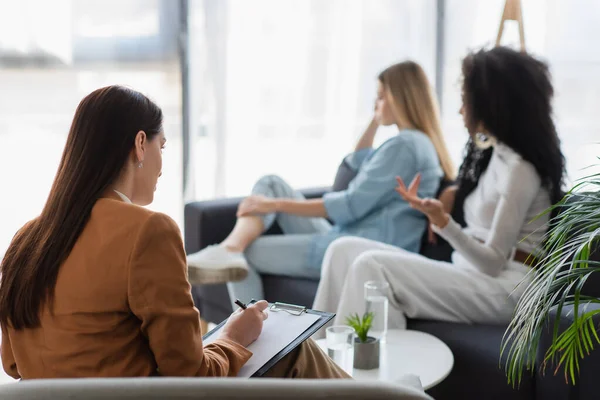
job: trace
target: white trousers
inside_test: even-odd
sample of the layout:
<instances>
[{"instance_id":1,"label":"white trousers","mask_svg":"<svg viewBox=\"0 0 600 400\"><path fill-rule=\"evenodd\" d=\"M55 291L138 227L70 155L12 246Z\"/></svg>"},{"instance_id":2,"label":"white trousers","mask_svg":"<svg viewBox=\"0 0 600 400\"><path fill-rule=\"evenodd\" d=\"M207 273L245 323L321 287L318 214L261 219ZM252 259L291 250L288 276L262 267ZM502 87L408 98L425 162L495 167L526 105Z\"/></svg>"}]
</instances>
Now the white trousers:
<instances>
[{"instance_id":1,"label":"white trousers","mask_svg":"<svg viewBox=\"0 0 600 400\"><path fill-rule=\"evenodd\" d=\"M336 240L328 248L323 263L320 282L313 309L337 313L333 324L344 324L345 317L354 313L362 314L365 310L364 283L371 280L388 282L390 286L388 324L388 329L406 329L406 317L465 323L506 324L511 318L517 302L528 282L529 267L517 262L508 262L506 267L497 278L480 272L455 251L451 263L438 261L392 246L365 239L353 237L345 237ZM317 336L324 336L324 329Z\"/></svg>"}]
</instances>

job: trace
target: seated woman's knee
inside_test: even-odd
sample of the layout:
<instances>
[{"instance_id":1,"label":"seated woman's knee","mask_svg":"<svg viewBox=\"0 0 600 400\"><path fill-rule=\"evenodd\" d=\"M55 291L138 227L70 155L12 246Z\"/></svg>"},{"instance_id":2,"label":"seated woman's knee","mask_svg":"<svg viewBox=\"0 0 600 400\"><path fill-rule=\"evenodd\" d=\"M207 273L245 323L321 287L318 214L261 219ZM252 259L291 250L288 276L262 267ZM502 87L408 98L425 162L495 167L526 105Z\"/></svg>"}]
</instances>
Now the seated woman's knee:
<instances>
[{"instance_id":1,"label":"seated woman's knee","mask_svg":"<svg viewBox=\"0 0 600 400\"><path fill-rule=\"evenodd\" d=\"M338 264L345 265L346 269L352 261L364 251L366 250L364 246L364 239L350 236L344 236L346 237L341 237L333 241L328 247L325 254L323 265Z\"/></svg>"},{"instance_id":2,"label":"seated woman's knee","mask_svg":"<svg viewBox=\"0 0 600 400\"><path fill-rule=\"evenodd\" d=\"M356 258L352 264L351 269L348 273L365 280L379 280L386 279L390 271L386 272L386 269L394 269L394 274L404 275L405 272L403 268L394 268L395 264L394 259L390 259L390 252L385 250L370 250L362 253Z\"/></svg>"},{"instance_id":3,"label":"seated woman's knee","mask_svg":"<svg viewBox=\"0 0 600 400\"><path fill-rule=\"evenodd\" d=\"M263 176L257 181L262 182L263 182L270 185L285 182L281 177L275 174L268 174Z\"/></svg>"},{"instance_id":4,"label":"seated woman's knee","mask_svg":"<svg viewBox=\"0 0 600 400\"><path fill-rule=\"evenodd\" d=\"M352 250L357 248L364 239L356 237L350 236L345 236L336 239L327 247L327 252L336 254L339 252L346 253Z\"/></svg>"},{"instance_id":5,"label":"seated woman's knee","mask_svg":"<svg viewBox=\"0 0 600 400\"><path fill-rule=\"evenodd\" d=\"M377 269L380 264L377 259L378 253L382 253L380 250L369 250L362 253L356 257L352 264L351 269L351 273L358 274L367 274L371 271Z\"/></svg>"}]
</instances>

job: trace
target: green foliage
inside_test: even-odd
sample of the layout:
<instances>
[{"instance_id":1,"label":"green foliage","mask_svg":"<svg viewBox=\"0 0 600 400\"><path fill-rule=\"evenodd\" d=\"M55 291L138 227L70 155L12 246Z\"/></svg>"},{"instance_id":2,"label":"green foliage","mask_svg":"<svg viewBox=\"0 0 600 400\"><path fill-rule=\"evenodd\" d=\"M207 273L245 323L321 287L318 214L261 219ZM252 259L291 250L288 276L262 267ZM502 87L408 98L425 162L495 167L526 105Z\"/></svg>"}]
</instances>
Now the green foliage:
<instances>
[{"instance_id":1,"label":"green foliage","mask_svg":"<svg viewBox=\"0 0 600 400\"><path fill-rule=\"evenodd\" d=\"M374 312L369 312L364 314L362 319L357 313L346 318L346 324L353 328L356 332L359 339L363 343L367 341L368 332L372 325L374 316Z\"/></svg>"},{"instance_id":2,"label":"green foliage","mask_svg":"<svg viewBox=\"0 0 600 400\"><path fill-rule=\"evenodd\" d=\"M540 266L530 273L531 282L520 299L503 341L502 352L508 351L507 370L509 382L515 385L520 384L524 372L528 370L533 375L538 346L543 332L548 329L548 317L551 309L557 307L557 318L549 322L553 331L553 340L544 357L543 368L549 363L557 370L564 367L566 381L575 382L578 375L580 362L600 341L592 319L600 310L586 310L587 305L600 303L600 299L585 296L580 292L591 273L600 272L600 262L590 260L590 253L600 244L600 174L594 174L582 179L565 197L556 207L562 207L568 201L568 207L552 222L545 239L546 255L542 258ZM558 328L561 311L566 306L573 306L572 321L566 330L559 334ZM591 190L577 193L580 189ZM545 212L551 213L552 208Z\"/></svg>"}]
</instances>

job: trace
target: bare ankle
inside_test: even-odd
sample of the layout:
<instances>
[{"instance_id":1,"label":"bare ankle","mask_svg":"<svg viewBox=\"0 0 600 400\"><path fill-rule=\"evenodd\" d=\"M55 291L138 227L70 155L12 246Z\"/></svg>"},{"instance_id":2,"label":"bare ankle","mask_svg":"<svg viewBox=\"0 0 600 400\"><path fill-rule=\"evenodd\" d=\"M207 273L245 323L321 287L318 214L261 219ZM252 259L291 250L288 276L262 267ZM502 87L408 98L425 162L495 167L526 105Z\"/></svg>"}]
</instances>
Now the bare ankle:
<instances>
[{"instance_id":1,"label":"bare ankle","mask_svg":"<svg viewBox=\"0 0 600 400\"><path fill-rule=\"evenodd\" d=\"M226 243L225 242L221 243L222 248L223 247L227 250L234 253L240 253L244 251L244 250L241 246L234 244Z\"/></svg>"}]
</instances>

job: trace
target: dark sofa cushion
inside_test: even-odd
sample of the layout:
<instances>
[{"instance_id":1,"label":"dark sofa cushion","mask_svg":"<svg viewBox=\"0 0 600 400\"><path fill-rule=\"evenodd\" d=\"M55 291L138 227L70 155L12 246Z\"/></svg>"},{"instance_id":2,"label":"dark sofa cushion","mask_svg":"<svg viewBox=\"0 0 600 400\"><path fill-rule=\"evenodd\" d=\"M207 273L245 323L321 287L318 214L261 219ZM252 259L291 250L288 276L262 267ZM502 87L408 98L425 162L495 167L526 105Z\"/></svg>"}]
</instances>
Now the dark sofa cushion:
<instances>
[{"instance_id":1,"label":"dark sofa cushion","mask_svg":"<svg viewBox=\"0 0 600 400\"><path fill-rule=\"evenodd\" d=\"M201 318L207 322L218 323L228 318L232 311L231 301L230 300L226 285L222 284L216 284L214 285L196 285L192 286L192 295L195 306L198 308Z\"/></svg>"},{"instance_id":2,"label":"dark sofa cushion","mask_svg":"<svg viewBox=\"0 0 600 400\"><path fill-rule=\"evenodd\" d=\"M507 378L504 371L504 363L500 364L500 352L501 342L506 326L460 324L423 320L408 320L408 328L432 334L440 339L449 346L453 353L455 361L453 369L450 375L438 385L427 392L436 399L461 399L465 398L498 400L503 399L534 399L534 380L531 376L525 378L519 389L512 388L507 382Z\"/></svg>"},{"instance_id":3,"label":"dark sofa cushion","mask_svg":"<svg viewBox=\"0 0 600 400\"><path fill-rule=\"evenodd\" d=\"M357 174L357 171L351 168L345 157L338 167L332 188L334 192L345 190L347 189L349 184L354 178Z\"/></svg>"},{"instance_id":4,"label":"dark sofa cushion","mask_svg":"<svg viewBox=\"0 0 600 400\"><path fill-rule=\"evenodd\" d=\"M419 253L425 257L439 261L450 261L452 253L454 250L449 243L437 234L435 234L436 240L435 244L430 243L428 239L428 231L426 230L421 240L421 245ZM442 192L447 188L455 184L455 182L442 177L436 196L438 199ZM459 220L458 222L462 224Z\"/></svg>"},{"instance_id":5,"label":"dark sofa cushion","mask_svg":"<svg viewBox=\"0 0 600 400\"><path fill-rule=\"evenodd\" d=\"M263 275L262 278L265 291L266 300L273 302L278 301L288 303L301 305L307 307L312 307L318 286L319 281L315 280L300 278L294 278L285 276Z\"/></svg>"}]
</instances>

